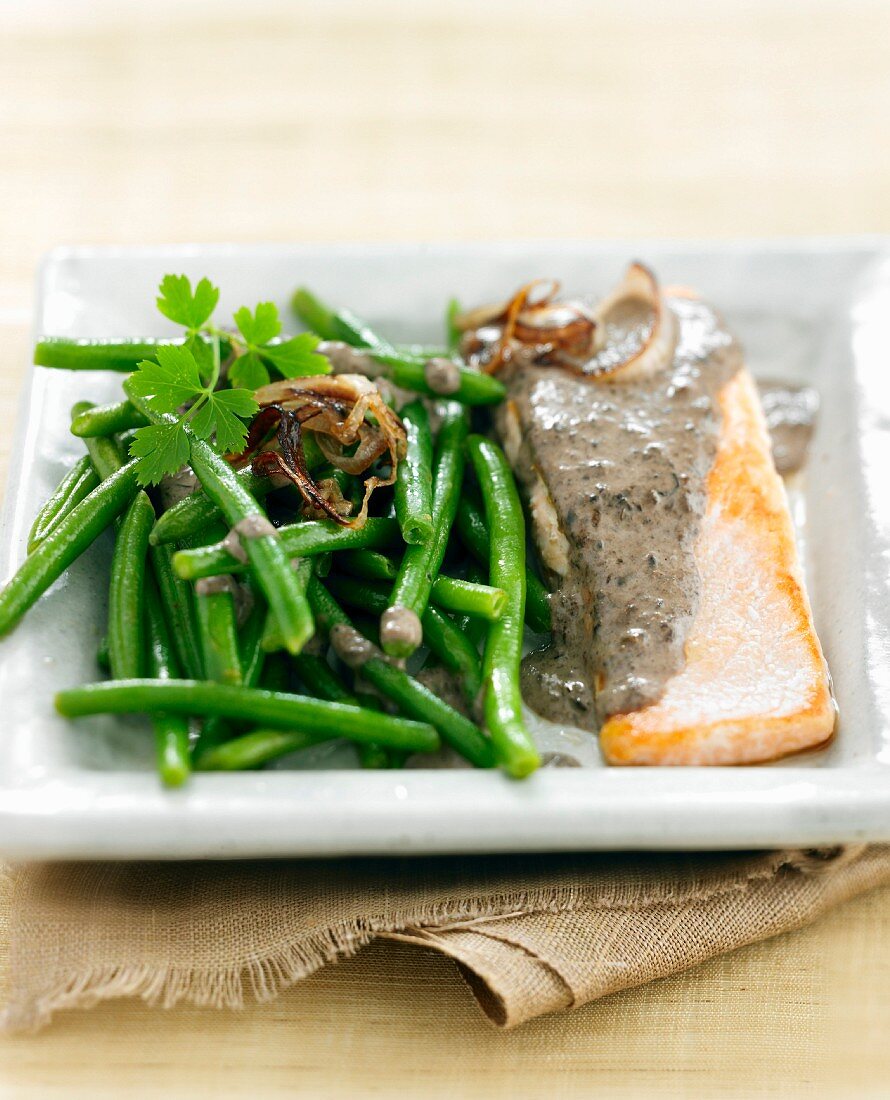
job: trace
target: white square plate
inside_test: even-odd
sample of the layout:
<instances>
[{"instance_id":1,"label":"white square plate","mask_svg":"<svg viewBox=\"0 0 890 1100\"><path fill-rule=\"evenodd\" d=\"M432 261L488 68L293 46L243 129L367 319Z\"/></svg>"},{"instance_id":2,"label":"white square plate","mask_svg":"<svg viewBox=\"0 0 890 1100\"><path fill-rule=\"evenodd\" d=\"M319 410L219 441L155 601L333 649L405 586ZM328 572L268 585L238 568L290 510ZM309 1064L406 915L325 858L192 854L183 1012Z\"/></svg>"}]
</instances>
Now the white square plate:
<instances>
[{"instance_id":1,"label":"white square plate","mask_svg":"<svg viewBox=\"0 0 890 1100\"><path fill-rule=\"evenodd\" d=\"M816 623L832 670L841 717L836 740L823 752L765 767L616 769L599 766L591 745L589 768L543 770L524 783L472 770L279 770L256 773L197 775L183 791L163 791L152 769L151 735L138 719L106 718L68 722L55 715L51 702L56 689L96 679L95 648L104 626L109 536L78 561L0 646L0 854L18 858L183 858L636 848L693 849L805 845L890 837L890 242L879 240L677 245L655 242L365 247L197 247L124 250L57 250L42 267L35 333L77 337L166 334L153 305L156 285L167 270L209 277L222 288L221 317L243 303L272 297L283 308L298 282L358 311L397 339L437 340L445 301L456 292L465 303L489 300L534 276L556 276L574 293L608 290L630 257L650 262L664 282L692 284L722 309L741 338L755 375L812 384L822 396L822 410L805 485L795 496ZM111 400L119 393L120 377L34 369L26 395L2 524L2 576L22 561L29 523L80 448L67 432L70 405L77 399Z\"/></svg>"}]
</instances>

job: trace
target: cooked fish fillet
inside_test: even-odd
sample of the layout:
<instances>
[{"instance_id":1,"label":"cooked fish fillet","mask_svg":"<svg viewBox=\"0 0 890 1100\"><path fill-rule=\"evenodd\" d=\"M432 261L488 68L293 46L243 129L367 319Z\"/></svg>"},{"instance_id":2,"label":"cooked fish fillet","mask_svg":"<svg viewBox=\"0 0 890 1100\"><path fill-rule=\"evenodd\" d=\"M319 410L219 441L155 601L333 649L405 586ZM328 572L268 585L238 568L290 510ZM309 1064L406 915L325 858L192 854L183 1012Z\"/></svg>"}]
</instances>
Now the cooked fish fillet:
<instances>
[{"instance_id":1,"label":"cooked fish fillet","mask_svg":"<svg viewBox=\"0 0 890 1100\"><path fill-rule=\"evenodd\" d=\"M722 422L716 457L707 481L707 504L694 550L700 577L700 602L685 643L685 666L669 679L658 701L641 709L607 718L600 731L601 748L608 763L624 765L718 765L763 762L821 745L832 736L836 714L828 674L804 586L784 487L772 463L768 434L753 380L743 368L728 381L719 394Z\"/></svg>"}]
</instances>

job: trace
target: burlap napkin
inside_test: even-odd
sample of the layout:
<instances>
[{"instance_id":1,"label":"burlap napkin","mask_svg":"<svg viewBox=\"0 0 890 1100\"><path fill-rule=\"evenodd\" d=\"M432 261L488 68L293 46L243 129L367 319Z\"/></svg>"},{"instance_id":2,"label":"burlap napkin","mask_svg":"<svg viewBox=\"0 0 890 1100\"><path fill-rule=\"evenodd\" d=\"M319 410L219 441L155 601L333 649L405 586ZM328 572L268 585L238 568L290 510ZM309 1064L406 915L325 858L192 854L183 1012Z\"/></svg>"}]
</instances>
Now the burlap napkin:
<instances>
[{"instance_id":1,"label":"burlap napkin","mask_svg":"<svg viewBox=\"0 0 890 1100\"><path fill-rule=\"evenodd\" d=\"M246 989L262 1000L378 937L401 940L440 950L455 959L486 1014L496 1024L507 1027L684 969L719 953L802 926L833 905L890 880L890 845L752 854L598 854L435 859L241 863L65 864L31 865L10 870L10 945L6 1028L15 1029L43 1026L58 1009L89 1006L102 999L136 995L166 1007L181 999L221 1007L240 1007Z\"/></svg>"}]
</instances>

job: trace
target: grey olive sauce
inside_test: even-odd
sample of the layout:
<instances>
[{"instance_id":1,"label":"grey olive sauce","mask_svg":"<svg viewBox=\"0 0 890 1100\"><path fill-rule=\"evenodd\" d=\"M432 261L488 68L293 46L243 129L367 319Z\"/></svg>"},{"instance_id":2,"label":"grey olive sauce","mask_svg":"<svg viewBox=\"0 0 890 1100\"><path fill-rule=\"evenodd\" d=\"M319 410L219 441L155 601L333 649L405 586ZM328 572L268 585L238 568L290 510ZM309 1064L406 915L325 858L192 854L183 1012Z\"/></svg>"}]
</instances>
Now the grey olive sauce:
<instances>
[{"instance_id":1,"label":"grey olive sauce","mask_svg":"<svg viewBox=\"0 0 890 1100\"><path fill-rule=\"evenodd\" d=\"M775 381L758 381L758 389L771 441L773 458L777 471L784 476L793 473L804 466L816 422L819 406L818 392L808 386L795 386Z\"/></svg>"},{"instance_id":2,"label":"grey olive sauce","mask_svg":"<svg viewBox=\"0 0 890 1100\"><path fill-rule=\"evenodd\" d=\"M552 598L553 641L546 649L528 655L522 665L522 691L528 706L553 721L594 729L610 715L639 709L659 698L668 679L684 665L684 643L698 604L700 583L693 552L706 502L706 480L714 459L720 430L719 391L741 365L740 349L716 313L701 301L677 298L668 301L676 317L677 338L672 361L665 369L642 379L622 381L579 376L561 368L518 362L503 375L519 421L518 450L513 459L517 476L530 492L538 475L544 481L568 550L568 567ZM647 338L652 316L642 303L633 317L625 311L591 372L601 370L620 345L620 362ZM506 438L510 431L503 408L498 415L499 429Z\"/></svg>"}]
</instances>

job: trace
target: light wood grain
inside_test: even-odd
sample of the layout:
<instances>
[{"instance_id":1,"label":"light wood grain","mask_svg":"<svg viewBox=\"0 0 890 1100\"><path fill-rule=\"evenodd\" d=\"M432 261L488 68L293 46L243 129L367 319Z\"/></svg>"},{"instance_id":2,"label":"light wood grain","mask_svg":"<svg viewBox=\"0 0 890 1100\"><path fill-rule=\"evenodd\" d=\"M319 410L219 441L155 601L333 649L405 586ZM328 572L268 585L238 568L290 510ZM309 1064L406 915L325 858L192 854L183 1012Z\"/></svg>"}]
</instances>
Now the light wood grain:
<instances>
[{"instance_id":1,"label":"light wood grain","mask_svg":"<svg viewBox=\"0 0 890 1100\"><path fill-rule=\"evenodd\" d=\"M616 236L641 234L717 236L890 231L890 6L878 0L738 0L469 3L374 2L51 3L10 0L0 7L0 406L0 467L6 466L17 394L25 371L34 272L40 253L59 243ZM890 1017L890 890L849 904L808 931L747 949L691 973L502 1035L485 1025L449 961L404 948L374 947L267 1005L226 1016L185 1008L166 1013L122 1003L64 1017L42 1036L0 1040L0 1097L29 1100L57 1097L499 1096L880 1096L888 1092L887 1022Z\"/></svg>"}]
</instances>

